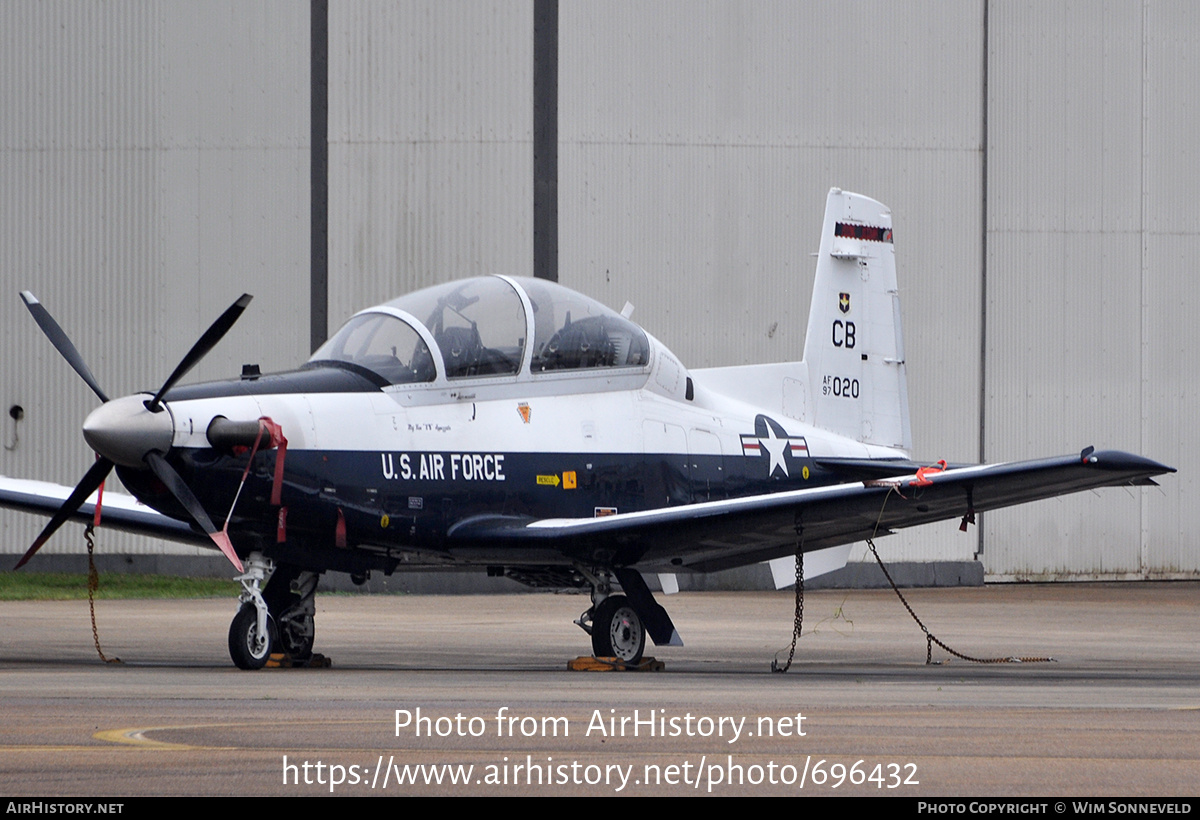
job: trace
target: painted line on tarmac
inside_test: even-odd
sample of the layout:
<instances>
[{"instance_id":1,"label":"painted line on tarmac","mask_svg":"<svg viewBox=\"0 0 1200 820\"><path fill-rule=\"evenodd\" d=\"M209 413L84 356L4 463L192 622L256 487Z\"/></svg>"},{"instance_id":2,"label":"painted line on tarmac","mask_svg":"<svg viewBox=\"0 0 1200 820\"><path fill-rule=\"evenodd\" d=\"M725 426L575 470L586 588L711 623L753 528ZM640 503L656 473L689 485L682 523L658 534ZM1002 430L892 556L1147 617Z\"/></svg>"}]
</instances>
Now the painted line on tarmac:
<instances>
[{"instance_id":1,"label":"painted line on tarmac","mask_svg":"<svg viewBox=\"0 0 1200 820\"><path fill-rule=\"evenodd\" d=\"M145 733L170 730L180 730L206 728L213 728L221 726L235 726L240 724L198 724L196 725L161 726L103 730L95 733L91 736L95 739L113 743L160 750L176 750L183 751L213 748L160 741L145 737ZM225 749L231 749L234 747L214 747Z\"/></svg>"},{"instance_id":2,"label":"painted line on tarmac","mask_svg":"<svg viewBox=\"0 0 1200 820\"><path fill-rule=\"evenodd\" d=\"M186 751L193 750L253 750L257 747L237 746L216 746L187 744L156 740L146 736L148 733L204 729L238 728L242 729L258 726L277 727L274 723L223 722L219 723L185 724L111 729L98 731L91 736L96 740L148 749ZM378 724L378 721L364 720L350 721L305 721L298 724L293 722L289 725L335 725Z\"/></svg>"}]
</instances>

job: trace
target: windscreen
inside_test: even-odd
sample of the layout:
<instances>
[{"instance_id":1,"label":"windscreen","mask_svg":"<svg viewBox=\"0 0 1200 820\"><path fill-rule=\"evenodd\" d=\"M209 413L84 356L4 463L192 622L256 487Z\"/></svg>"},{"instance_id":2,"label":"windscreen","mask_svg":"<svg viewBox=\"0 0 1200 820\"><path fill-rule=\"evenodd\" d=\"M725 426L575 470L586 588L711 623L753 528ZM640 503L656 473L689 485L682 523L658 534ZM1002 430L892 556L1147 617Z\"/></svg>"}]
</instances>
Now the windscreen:
<instances>
[{"instance_id":1,"label":"windscreen","mask_svg":"<svg viewBox=\"0 0 1200 820\"><path fill-rule=\"evenodd\" d=\"M433 381L436 375L433 358L428 347L414 328L395 316L382 313L364 313L352 318L329 340L316 351L310 359L310 363L333 361L348 363L371 370L390 384L418 383Z\"/></svg>"}]
</instances>

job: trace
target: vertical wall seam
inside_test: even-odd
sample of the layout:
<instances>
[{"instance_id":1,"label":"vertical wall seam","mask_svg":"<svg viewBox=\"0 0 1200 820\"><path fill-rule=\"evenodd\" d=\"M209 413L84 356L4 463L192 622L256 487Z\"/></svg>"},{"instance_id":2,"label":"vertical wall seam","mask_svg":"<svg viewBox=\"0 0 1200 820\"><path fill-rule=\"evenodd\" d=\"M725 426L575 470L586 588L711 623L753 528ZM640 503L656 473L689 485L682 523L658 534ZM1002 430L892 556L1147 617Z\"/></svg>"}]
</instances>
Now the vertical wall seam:
<instances>
[{"instance_id":1,"label":"vertical wall seam","mask_svg":"<svg viewBox=\"0 0 1200 820\"><path fill-rule=\"evenodd\" d=\"M982 30L982 55L981 80L982 86L981 107L981 198L980 315L980 329L979 414L978 461L983 464L986 460L987 372L988 241L988 119L989 108L988 83L989 51L989 0L982 0L983 9ZM979 560L985 549L984 529L981 516L976 526L977 548L975 559Z\"/></svg>"},{"instance_id":2,"label":"vertical wall seam","mask_svg":"<svg viewBox=\"0 0 1200 820\"><path fill-rule=\"evenodd\" d=\"M557 177L558 139L557 128L558 106L558 0L535 0L533 27L533 218L534 226L533 249L533 276L558 281L558 206Z\"/></svg>"},{"instance_id":3,"label":"vertical wall seam","mask_svg":"<svg viewBox=\"0 0 1200 820\"><path fill-rule=\"evenodd\" d=\"M310 11L310 243L310 349L314 352L328 336L328 216L329 194L328 163L328 0L311 0Z\"/></svg>"},{"instance_id":4,"label":"vertical wall seam","mask_svg":"<svg viewBox=\"0 0 1200 820\"><path fill-rule=\"evenodd\" d=\"M1141 302L1139 314L1140 368L1139 412L1140 416L1139 433L1139 452L1146 452L1146 434L1148 422L1147 405L1148 342L1146 336L1147 330L1148 290L1146 218L1147 188L1146 170L1147 166L1145 150L1147 143L1146 106L1147 84L1149 80L1147 39L1148 33L1147 8L1149 3L1142 1L1141 63L1142 79L1140 85L1140 130L1139 173L1141 200L1139 211L1139 271ZM1149 567L1148 552L1148 489L1143 487L1140 491L1139 518L1139 573L1148 578Z\"/></svg>"}]
</instances>

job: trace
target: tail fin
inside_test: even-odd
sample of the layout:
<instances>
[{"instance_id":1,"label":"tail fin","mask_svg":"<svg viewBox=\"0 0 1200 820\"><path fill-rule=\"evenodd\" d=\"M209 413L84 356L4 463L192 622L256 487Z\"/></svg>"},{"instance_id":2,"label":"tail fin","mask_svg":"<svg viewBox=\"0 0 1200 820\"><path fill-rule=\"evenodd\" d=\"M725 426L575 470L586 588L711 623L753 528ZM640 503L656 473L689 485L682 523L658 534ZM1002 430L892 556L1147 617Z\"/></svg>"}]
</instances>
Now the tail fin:
<instances>
[{"instance_id":1,"label":"tail fin","mask_svg":"<svg viewBox=\"0 0 1200 820\"><path fill-rule=\"evenodd\" d=\"M833 188L828 196L822 231L804 354L807 367L810 419L814 425L858 441L911 451L912 441L890 210L870 198Z\"/></svg>"}]
</instances>

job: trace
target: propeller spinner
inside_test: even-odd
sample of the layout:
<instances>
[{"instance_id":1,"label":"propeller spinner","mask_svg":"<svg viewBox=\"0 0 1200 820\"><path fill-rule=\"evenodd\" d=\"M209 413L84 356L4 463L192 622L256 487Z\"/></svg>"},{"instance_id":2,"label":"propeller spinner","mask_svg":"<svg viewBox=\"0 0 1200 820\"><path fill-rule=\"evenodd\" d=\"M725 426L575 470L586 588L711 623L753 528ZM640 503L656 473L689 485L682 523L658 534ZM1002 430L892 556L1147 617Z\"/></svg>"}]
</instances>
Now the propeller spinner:
<instances>
[{"instance_id":1,"label":"propeller spinner","mask_svg":"<svg viewBox=\"0 0 1200 820\"><path fill-rule=\"evenodd\" d=\"M31 558L62 524L66 522L101 484L115 465L152 471L200 528L204 530L240 572L243 566L226 534L216 528L191 489L165 458L173 439L173 424L163 400L166 393L210 351L230 329L252 299L251 294L243 294L205 331L150 400L142 394L110 400L99 385L80 353L63 330L32 293L25 291L21 296L34 319L54 346L101 400L103 404L89 415L83 426L84 438L99 456L15 567L20 568Z\"/></svg>"}]
</instances>

